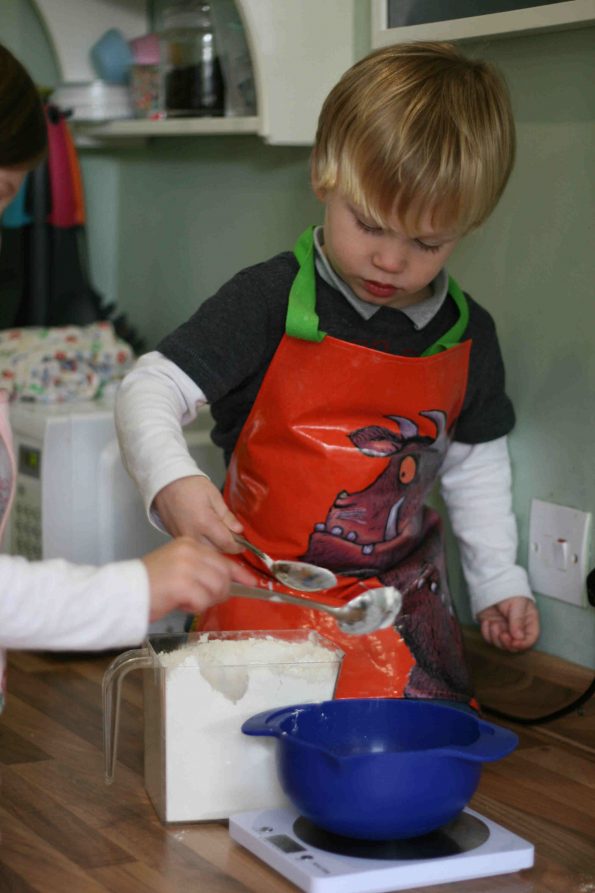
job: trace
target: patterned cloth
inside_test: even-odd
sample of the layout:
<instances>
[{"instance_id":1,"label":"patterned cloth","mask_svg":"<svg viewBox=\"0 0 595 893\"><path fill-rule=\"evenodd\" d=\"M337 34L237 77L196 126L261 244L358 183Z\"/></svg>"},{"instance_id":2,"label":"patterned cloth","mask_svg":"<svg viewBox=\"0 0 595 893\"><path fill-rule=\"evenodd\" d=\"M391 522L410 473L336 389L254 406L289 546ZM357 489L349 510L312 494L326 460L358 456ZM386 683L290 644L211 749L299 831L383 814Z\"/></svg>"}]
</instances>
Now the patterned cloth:
<instances>
[{"instance_id":1,"label":"patterned cloth","mask_svg":"<svg viewBox=\"0 0 595 893\"><path fill-rule=\"evenodd\" d=\"M10 392L10 399L43 403L58 403L92 399L101 395L109 385L114 386L131 367L134 361L134 354L130 345L118 338L110 322L97 322L86 326L32 327L0 330L0 386Z\"/></svg>"}]
</instances>

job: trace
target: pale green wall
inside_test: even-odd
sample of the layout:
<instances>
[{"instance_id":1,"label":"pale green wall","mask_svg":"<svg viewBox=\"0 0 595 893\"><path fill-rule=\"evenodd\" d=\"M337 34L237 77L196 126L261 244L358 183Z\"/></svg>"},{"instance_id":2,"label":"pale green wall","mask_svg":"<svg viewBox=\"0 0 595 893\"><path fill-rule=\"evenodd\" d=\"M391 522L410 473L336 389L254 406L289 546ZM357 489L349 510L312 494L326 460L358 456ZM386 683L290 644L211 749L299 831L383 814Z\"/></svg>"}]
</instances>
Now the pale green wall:
<instances>
[{"instance_id":1,"label":"pale green wall","mask_svg":"<svg viewBox=\"0 0 595 893\"><path fill-rule=\"evenodd\" d=\"M595 275L594 206L595 28L514 38L468 48L477 54L488 56L502 67L511 88L518 134L518 157L511 181L499 205L488 224L462 244L451 266L453 272L495 317L506 363L508 388L519 419L510 440L514 474L514 503L519 521L521 562L526 565L528 550L528 528L531 499L537 498L591 512L595 512L595 312L594 289ZM595 668L595 609L573 607L551 598L539 597L543 628L539 648Z\"/></svg>"},{"instance_id":2,"label":"pale green wall","mask_svg":"<svg viewBox=\"0 0 595 893\"><path fill-rule=\"evenodd\" d=\"M510 185L491 220L460 247L450 267L467 289L490 310L497 322L508 371L508 388L517 408L518 424L511 437L515 502L520 532L519 560L526 565L529 509L534 497L590 511L595 509L593 394L595 390L595 305L593 301L593 90L594 28L490 41L467 49L498 62L510 84L518 127L518 160ZM117 301L153 346L158 338L190 314L198 302L241 267L289 246L302 227L317 219L317 207L307 188L307 149L267 147L255 136L160 140L134 150L82 152L89 217L88 225L93 281L106 298ZM595 668L595 609L571 607L553 599L539 597L543 626L539 649ZM368 40L367 3L357 2L356 56L363 54ZM456 552L451 546L450 559L459 609L467 617ZM12 0L15 9L25 0Z\"/></svg>"},{"instance_id":3,"label":"pale green wall","mask_svg":"<svg viewBox=\"0 0 595 893\"><path fill-rule=\"evenodd\" d=\"M240 136L156 141L141 152L120 155L120 190L118 299L152 344L167 331L184 319L194 307L240 268L256 262L291 245L299 233L316 215L316 204L305 185L308 150L266 147L256 136ZM101 158L93 158L88 167L98 164Z\"/></svg>"}]
</instances>

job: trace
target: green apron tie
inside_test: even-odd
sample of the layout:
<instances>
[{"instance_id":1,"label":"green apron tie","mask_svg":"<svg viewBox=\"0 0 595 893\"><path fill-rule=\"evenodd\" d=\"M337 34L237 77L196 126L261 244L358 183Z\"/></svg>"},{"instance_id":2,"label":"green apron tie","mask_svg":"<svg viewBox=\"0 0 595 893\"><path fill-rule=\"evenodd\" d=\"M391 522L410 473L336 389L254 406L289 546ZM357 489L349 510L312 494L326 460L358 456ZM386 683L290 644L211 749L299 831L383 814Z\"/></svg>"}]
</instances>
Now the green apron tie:
<instances>
[{"instance_id":1,"label":"green apron tie","mask_svg":"<svg viewBox=\"0 0 595 893\"><path fill-rule=\"evenodd\" d=\"M286 320L286 333L293 337L308 341L321 342L327 333L319 331L319 320L316 310L316 297L314 247L314 226L306 229L298 239L294 248L294 253L300 266L299 270L293 282L290 292Z\"/></svg>"},{"instance_id":2,"label":"green apron tie","mask_svg":"<svg viewBox=\"0 0 595 893\"><path fill-rule=\"evenodd\" d=\"M453 299L457 307L459 313L459 317L452 327L433 344L422 353L420 357L425 357L434 355L455 346L460 343L466 330L469 319L469 308L467 299L459 286L453 278L449 274L448 281L448 292Z\"/></svg>"},{"instance_id":3,"label":"green apron tie","mask_svg":"<svg viewBox=\"0 0 595 893\"><path fill-rule=\"evenodd\" d=\"M327 334L319 329L319 318L316 312L314 226L305 230L298 239L294 248L294 253L299 264L299 270L292 284L289 296L286 320L286 332L289 336L308 341L321 342ZM460 316L453 326L432 345L421 354L422 357L430 356L451 348L460 342L467 328L469 317L469 309L467 299L454 279L448 276L448 292L455 302Z\"/></svg>"}]
</instances>

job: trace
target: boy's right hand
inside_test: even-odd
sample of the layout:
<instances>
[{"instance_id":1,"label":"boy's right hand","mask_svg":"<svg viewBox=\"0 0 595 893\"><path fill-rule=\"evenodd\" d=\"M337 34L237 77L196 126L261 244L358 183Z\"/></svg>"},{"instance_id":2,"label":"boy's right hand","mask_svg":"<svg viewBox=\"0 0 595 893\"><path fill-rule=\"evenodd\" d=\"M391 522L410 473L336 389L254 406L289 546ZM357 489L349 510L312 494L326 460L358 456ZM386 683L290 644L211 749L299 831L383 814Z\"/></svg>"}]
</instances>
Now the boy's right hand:
<instances>
[{"instance_id":1,"label":"boy's right hand","mask_svg":"<svg viewBox=\"0 0 595 893\"><path fill-rule=\"evenodd\" d=\"M229 594L229 585L232 580L249 585L256 585L256 577L246 568L237 564L206 545L200 545L188 537L181 537L172 541L148 554L141 559L147 571L150 591L150 603L149 620L154 621L175 609L194 613L201 612L210 606L227 598Z\"/></svg>"},{"instance_id":2,"label":"boy's right hand","mask_svg":"<svg viewBox=\"0 0 595 893\"><path fill-rule=\"evenodd\" d=\"M227 507L218 488L206 476L191 476L177 479L159 491L154 501L154 506L165 528L171 536L189 536L198 542L212 546L222 552L238 555L243 549L232 536L232 532L241 533L243 528L241 524Z\"/></svg>"}]
</instances>

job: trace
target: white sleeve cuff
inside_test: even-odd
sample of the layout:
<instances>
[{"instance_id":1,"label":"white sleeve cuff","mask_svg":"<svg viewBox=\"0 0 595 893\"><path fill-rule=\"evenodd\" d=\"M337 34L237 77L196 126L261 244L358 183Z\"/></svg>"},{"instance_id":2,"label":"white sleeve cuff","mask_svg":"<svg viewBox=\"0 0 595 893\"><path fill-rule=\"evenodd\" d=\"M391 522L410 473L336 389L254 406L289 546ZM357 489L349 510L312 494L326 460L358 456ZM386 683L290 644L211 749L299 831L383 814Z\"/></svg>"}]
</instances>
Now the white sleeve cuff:
<instances>
[{"instance_id":1,"label":"white sleeve cuff","mask_svg":"<svg viewBox=\"0 0 595 893\"><path fill-rule=\"evenodd\" d=\"M534 596L531 591L527 571L519 565L514 565L498 574L494 574L484 580L474 580L472 574L470 583L468 582L471 610L475 620L479 612L497 603L513 596L523 596L535 602Z\"/></svg>"},{"instance_id":2,"label":"white sleeve cuff","mask_svg":"<svg viewBox=\"0 0 595 893\"><path fill-rule=\"evenodd\" d=\"M116 428L124 465L140 491L149 520L156 526L163 530L159 517L152 507L155 496L168 484L180 478L205 474L198 467L189 452L181 427L193 421L199 408L207 403L204 393L180 368L156 350L139 358L132 371L125 376L118 390L115 409Z\"/></svg>"}]
</instances>

